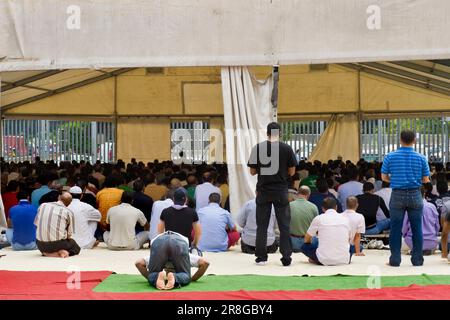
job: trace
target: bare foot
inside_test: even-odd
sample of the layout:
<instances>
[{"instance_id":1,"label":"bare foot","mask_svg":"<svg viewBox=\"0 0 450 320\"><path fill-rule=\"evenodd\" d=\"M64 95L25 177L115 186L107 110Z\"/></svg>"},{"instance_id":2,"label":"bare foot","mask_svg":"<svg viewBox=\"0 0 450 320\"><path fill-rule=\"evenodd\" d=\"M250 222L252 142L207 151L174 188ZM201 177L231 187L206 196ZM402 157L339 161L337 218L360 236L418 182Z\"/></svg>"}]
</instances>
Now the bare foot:
<instances>
[{"instance_id":1,"label":"bare foot","mask_svg":"<svg viewBox=\"0 0 450 320\"><path fill-rule=\"evenodd\" d=\"M45 253L44 251L43 255L46 257L54 257L58 258L60 257L59 252L49 253Z\"/></svg>"},{"instance_id":2,"label":"bare foot","mask_svg":"<svg viewBox=\"0 0 450 320\"><path fill-rule=\"evenodd\" d=\"M355 256L365 256L365 254L363 253L355 253Z\"/></svg>"},{"instance_id":3,"label":"bare foot","mask_svg":"<svg viewBox=\"0 0 450 320\"><path fill-rule=\"evenodd\" d=\"M316 261L310 258L308 259L309 263L317 265L318 265L320 264Z\"/></svg>"},{"instance_id":4,"label":"bare foot","mask_svg":"<svg viewBox=\"0 0 450 320\"><path fill-rule=\"evenodd\" d=\"M99 241L95 241L94 246L93 244L93 248L97 247L98 246L100 242Z\"/></svg>"},{"instance_id":5,"label":"bare foot","mask_svg":"<svg viewBox=\"0 0 450 320\"><path fill-rule=\"evenodd\" d=\"M164 290L165 288L165 279L166 275L165 271L161 271L158 275L158 277L156 283L156 288L160 290Z\"/></svg>"},{"instance_id":6,"label":"bare foot","mask_svg":"<svg viewBox=\"0 0 450 320\"><path fill-rule=\"evenodd\" d=\"M173 273L171 272L167 274L167 281L168 279L166 286L165 285L165 290L170 290L174 288L175 282L175 278Z\"/></svg>"},{"instance_id":7,"label":"bare foot","mask_svg":"<svg viewBox=\"0 0 450 320\"><path fill-rule=\"evenodd\" d=\"M61 258L65 258L69 257L69 252L65 250L59 250L58 252L58 256Z\"/></svg>"}]
</instances>

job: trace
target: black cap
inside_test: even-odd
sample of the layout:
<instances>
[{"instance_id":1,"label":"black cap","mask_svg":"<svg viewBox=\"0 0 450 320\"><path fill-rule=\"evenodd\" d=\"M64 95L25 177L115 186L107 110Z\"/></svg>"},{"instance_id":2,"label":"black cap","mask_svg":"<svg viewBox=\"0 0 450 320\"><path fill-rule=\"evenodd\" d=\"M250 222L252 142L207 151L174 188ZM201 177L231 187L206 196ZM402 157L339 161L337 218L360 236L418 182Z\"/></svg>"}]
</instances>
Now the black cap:
<instances>
[{"instance_id":1,"label":"black cap","mask_svg":"<svg viewBox=\"0 0 450 320\"><path fill-rule=\"evenodd\" d=\"M185 189L181 187L180 187L176 189L174 195L174 203L177 205L183 205L186 203L187 195Z\"/></svg>"}]
</instances>

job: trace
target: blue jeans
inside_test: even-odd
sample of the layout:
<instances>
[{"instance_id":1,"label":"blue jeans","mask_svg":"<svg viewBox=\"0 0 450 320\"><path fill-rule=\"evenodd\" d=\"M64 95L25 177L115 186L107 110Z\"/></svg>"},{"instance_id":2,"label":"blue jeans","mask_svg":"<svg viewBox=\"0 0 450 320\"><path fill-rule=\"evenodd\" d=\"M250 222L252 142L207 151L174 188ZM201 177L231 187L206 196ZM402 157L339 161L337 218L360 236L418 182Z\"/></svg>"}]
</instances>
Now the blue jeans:
<instances>
[{"instance_id":1,"label":"blue jeans","mask_svg":"<svg viewBox=\"0 0 450 320\"><path fill-rule=\"evenodd\" d=\"M302 247L304 244L304 238L295 237L291 236L290 238L293 252L298 253L302 252ZM317 237L313 237L312 239L312 243L317 245L318 247L318 239Z\"/></svg>"},{"instance_id":2,"label":"blue jeans","mask_svg":"<svg viewBox=\"0 0 450 320\"><path fill-rule=\"evenodd\" d=\"M391 255L389 262L391 266L399 266L401 262L402 230L405 212L407 212L411 227L412 233L412 239L413 247L411 257L411 261L414 266L422 266L424 261L422 249L423 245L422 220L423 214L423 199L419 189L413 189L403 190L393 189L390 201L390 218L391 222L390 239L389 238Z\"/></svg>"},{"instance_id":3,"label":"blue jeans","mask_svg":"<svg viewBox=\"0 0 450 320\"><path fill-rule=\"evenodd\" d=\"M356 253L356 250L354 245L350 245L350 254L352 255ZM363 247L360 243L360 251L362 254L363 250Z\"/></svg>"},{"instance_id":4,"label":"blue jeans","mask_svg":"<svg viewBox=\"0 0 450 320\"><path fill-rule=\"evenodd\" d=\"M321 264L317 257L316 252L318 248L318 241L314 242L313 240L312 243L304 243L302 247L301 248L301 252L311 260L316 263L321 265Z\"/></svg>"},{"instance_id":5,"label":"blue jeans","mask_svg":"<svg viewBox=\"0 0 450 320\"><path fill-rule=\"evenodd\" d=\"M178 235L168 231L159 237L151 243L150 259L148 267L149 275L148 280L151 285L156 286L156 283L159 273L164 270L166 263L171 262L175 269L175 287L185 286L191 282L191 266L189 256L189 247L187 242L185 241Z\"/></svg>"},{"instance_id":6,"label":"blue jeans","mask_svg":"<svg viewBox=\"0 0 450 320\"><path fill-rule=\"evenodd\" d=\"M12 249L16 251L35 250L37 249L37 246L35 241L32 242L24 245L19 243L13 242L13 229L7 229L6 232L6 236L9 243L11 243Z\"/></svg>"},{"instance_id":7,"label":"blue jeans","mask_svg":"<svg viewBox=\"0 0 450 320\"><path fill-rule=\"evenodd\" d=\"M375 226L369 229L366 229L365 235L375 235L382 234L384 230L389 230L391 226L391 222L390 219L385 219L377 222Z\"/></svg>"}]
</instances>

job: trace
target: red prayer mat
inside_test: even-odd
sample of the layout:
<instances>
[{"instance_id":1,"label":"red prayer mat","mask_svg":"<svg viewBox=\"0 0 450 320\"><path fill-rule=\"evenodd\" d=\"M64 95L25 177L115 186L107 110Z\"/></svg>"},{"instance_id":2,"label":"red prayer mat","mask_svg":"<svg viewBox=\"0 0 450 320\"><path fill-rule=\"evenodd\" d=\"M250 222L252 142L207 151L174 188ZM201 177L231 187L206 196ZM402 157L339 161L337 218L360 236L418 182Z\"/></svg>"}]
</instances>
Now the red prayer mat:
<instances>
[{"instance_id":1,"label":"red prayer mat","mask_svg":"<svg viewBox=\"0 0 450 320\"><path fill-rule=\"evenodd\" d=\"M327 290L295 291L249 291L213 292L178 292L174 291L150 293L96 293L91 290L112 273L108 271L92 272L81 272L77 274L62 272L28 272L0 271L0 299L9 300L114 300L226 300L437 300L450 300L450 285L440 285L420 286L414 285L407 287L375 289Z\"/></svg>"}]
</instances>

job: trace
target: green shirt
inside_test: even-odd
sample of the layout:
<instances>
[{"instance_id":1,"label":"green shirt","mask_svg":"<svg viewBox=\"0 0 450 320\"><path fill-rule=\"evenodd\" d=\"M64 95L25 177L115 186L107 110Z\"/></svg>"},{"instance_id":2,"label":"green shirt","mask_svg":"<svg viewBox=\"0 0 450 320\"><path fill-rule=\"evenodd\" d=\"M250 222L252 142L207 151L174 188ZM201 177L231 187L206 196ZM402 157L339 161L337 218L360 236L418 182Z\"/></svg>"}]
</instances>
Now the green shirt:
<instances>
[{"instance_id":1,"label":"green shirt","mask_svg":"<svg viewBox=\"0 0 450 320\"><path fill-rule=\"evenodd\" d=\"M133 188L131 188L127 185L121 185L117 188L120 189L126 192L134 192Z\"/></svg>"},{"instance_id":2,"label":"green shirt","mask_svg":"<svg viewBox=\"0 0 450 320\"><path fill-rule=\"evenodd\" d=\"M316 181L318 178L318 176L314 175L312 175L300 181L300 186L307 186L310 188L311 192L316 192L317 190L316 185Z\"/></svg>"},{"instance_id":3,"label":"green shirt","mask_svg":"<svg viewBox=\"0 0 450 320\"><path fill-rule=\"evenodd\" d=\"M310 202L302 198L300 198L290 203L291 218L290 227L290 234L301 236L305 235L313 220L319 214L318 211L317 206Z\"/></svg>"}]
</instances>

